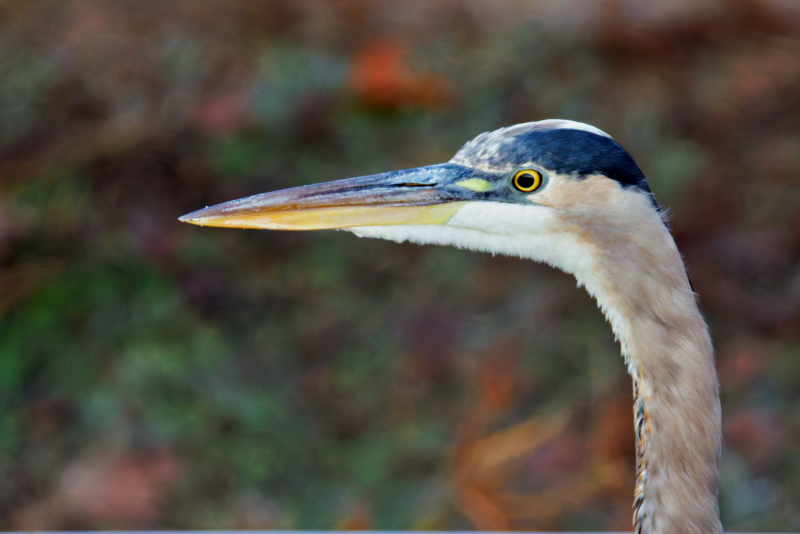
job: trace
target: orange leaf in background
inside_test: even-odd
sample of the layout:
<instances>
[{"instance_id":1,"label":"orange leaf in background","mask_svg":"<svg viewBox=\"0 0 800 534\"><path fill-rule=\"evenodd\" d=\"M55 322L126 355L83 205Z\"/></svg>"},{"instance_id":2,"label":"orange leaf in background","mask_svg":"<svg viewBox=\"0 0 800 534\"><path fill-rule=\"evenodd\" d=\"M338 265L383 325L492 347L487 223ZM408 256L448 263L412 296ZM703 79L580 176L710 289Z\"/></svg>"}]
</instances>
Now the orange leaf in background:
<instances>
[{"instance_id":1,"label":"orange leaf in background","mask_svg":"<svg viewBox=\"0 0 800 534\"><path fill-rule=\"evenodd\" d=\"M429 73L414 73L408 63L405 50L395 43L388 40L380 40L368 44L355 54L349 73L349 84L360 102L370 107L389 110L395 110L408 107L418 107L432 109L438 109L448 104L454 96L444 77Z\"/></svg>"},{"instance_id":2,"label":"orange leaf in background","mask_svg":"<svg viewBox=\"0 0 800 534\"><path fill-rule=\"evenodd\" d=\"M335 527L335 530L355 531L368 530L373 528L370 511L370 508L367 502L362 501L357 504L353 510L349 512L346 516L339 521Z\"/></svg>"},{"instance_id":3,"label":"orange leaf in background","mask_svg":"<svg viewBox=\"0 0 800 534\"><path fill-rule=\"evenodd\" d=\"M563 430L569 419L569 412L563 411L545 418L534 416L528 420L506 429L486 436L476 436L472 434L480 431L475 423L466 425L455 453L453 484L456 495L456 506L479 530L512 530L512 518L501 501L501 488L520 468L528 456ZM486 416L482 412L476 417L481 420Z\"/></svg>"},{"instance_id":4,"label":"orange leaf in background","mask_svg":"<svg viewBox=\"0 0 800 534\"><path fill-rule=\"evenodd\" d=\"M492 434L472 439L462 444L459 448L457 464L457 475L470 480L480 479L483 483L495 487L502 484L509 475L518 470L520 464L524 463L526 456L537 450L563 430L569 421L569 412L565 410L552 414L546 418L538 416L532 417L528 420Z\"/></svg>"},{"instance_id":5,"label":"orange leaf in background","mask_svg":"<svg viewBox=\"0 0 800 534\"><path fill-rule=\"evenodd\" d=\"M519 352L513 344L508 342L501 342L496 345L486 357L482 359L478 379L481 399L492 409L507 409L515 399L515 394L518 388L518 382L520 375L518 367Z\"/></svg>"},{"instance_id":6,"label":"orange leaf in background","mask_svg":"<svg viewBox=\"0 0 800 534\"><path fill-rule=\"evenodd\" d=\"M563 528L565 515L581 510L587 502L597 500L618 504L622 498L627 502L633 475L629 455L620 455L619 447L630 453L628 443L634 441L630 429L630 408L621 409L622 403L616 402L602 412L596 428L588 435L582 436L572 424L578 421L570 409L564 409L545 415L537 415L505 429L486 435L481 435L485 429L492 426L502 412L486 410L486 398L482 397L483 404L473 415L472 420L462 428L454 459L453 486L456 507L479 530L551 530ZM598 436L609 439L610 444L593 454ZM630 519L626 514L623 519L610 517L613 522L626 528Z\"/></svg>"},{"instance_id":7,"label":"orange leaf in background","mask_svg":"<svg viewBox=\"0 0 800 534\"><path fill-rule=\"evenodd\" d=\"M459 491L459 499L458 506L461 511L473 525L477 529L484 531L510 531L512 527L505 511L497 501L496 493L491 489L484 489L478 486L466 486Z\"/></svg>"}]
</instances>

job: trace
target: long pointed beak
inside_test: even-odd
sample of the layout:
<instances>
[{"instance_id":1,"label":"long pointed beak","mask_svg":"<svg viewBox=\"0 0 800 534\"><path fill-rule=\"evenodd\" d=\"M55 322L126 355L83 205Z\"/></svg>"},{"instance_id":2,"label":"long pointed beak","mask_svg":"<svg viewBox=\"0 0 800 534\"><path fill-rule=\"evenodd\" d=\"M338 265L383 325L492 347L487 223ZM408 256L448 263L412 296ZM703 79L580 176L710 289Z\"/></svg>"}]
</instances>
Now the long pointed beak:
<instances>
[{"instance_id":1,"label":"long pointed beak","mask_svg":"<svg viewBox=\"0 0 800 534\"><path fill-rule=\"evenodd\" d=\"M455 214L476 193L454 184L481 173L473 169L449 163L292 188L230 201L180 216L181 221L204 226L290 230L334 229L365 226L442 224Z\"/></svg>"}]
</instances>

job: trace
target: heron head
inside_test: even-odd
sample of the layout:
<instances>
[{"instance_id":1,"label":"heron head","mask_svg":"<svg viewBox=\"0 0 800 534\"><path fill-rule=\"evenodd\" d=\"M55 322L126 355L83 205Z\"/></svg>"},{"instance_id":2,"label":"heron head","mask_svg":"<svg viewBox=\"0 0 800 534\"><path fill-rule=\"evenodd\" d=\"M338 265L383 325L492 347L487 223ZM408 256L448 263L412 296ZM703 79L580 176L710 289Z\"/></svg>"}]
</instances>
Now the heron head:
<instances>
[{"instance_id":1,"label":"heron head","mask_svg":"<svg viewBox=\"0 0 800 534\"><path fill-rule=\"evenodd\" d=\"M421 243L446 244L488 252L528 257L574 271L567 263L580 261L574 250L576 243L598 240L587 233L623 227L629 231L632 217L659 217L645 177L627 152L602 131L586 124L561 120L548 120L509 127L482 134L465 145L448 163L305 186L252 196L206 208L183 216L181 221L207 226L293 230L342 229L364 236Z\"/></svg>"}]
</instances>

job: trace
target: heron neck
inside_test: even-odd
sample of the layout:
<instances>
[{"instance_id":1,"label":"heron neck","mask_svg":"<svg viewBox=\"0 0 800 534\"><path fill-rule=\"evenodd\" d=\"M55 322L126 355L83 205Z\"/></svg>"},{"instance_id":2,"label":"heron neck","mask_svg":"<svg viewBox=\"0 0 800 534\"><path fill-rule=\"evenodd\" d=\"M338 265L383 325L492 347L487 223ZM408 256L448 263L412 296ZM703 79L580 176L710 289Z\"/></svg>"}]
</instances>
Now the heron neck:
<instances>
[{"instance_id":1,"label":"heron neck","mask_svg":"<svg viewBox=\"0 0 800 534\"><path fill-rule=\"evenodd\" d=\"M688 281L683 263L669 232L658 217L631 238L629 230L618 234L609 228L602 229L603 236L592 236L594 245L600 244L592 270L583 281L603 309L621 343L622 351L633 379L635 424L637 447L637 477L634 507L634 527L640 533L721 533L718 510L717 487L717 465L720 443L720 409L712 343ZM621 242L609 244L615 238Z\"/></svg>"},{"instance_id":2,"label":"heron neck","mask_svg":"<svg viewBox=\"0 0 800 534\"><path fill-rule=\"evenodd\" d=\"M701 317L696 312L672 316L670 321L659 322L655 317L642 316L626 320L626 334L620 335L633 381L634 413L637 453L637 476L634 503L634 525L639 533L720 533L717 496L717 464L720 442L720 412L717 383L710 340Z\"/></svg>"}]
</instances>

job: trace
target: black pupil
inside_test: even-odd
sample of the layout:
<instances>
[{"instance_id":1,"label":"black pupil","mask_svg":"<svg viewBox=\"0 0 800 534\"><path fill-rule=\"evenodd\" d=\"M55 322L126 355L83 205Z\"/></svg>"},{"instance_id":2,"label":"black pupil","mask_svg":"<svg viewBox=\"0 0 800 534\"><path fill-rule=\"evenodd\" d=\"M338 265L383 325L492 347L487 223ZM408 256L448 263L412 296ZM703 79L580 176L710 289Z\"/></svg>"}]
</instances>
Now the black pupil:
<instances>
[{"instance_id":1,"label":"black pupil","mask_svg":"<svg viewBox=\"0 0 800 534\"><path fill-rule=\"evenodd\" d=\"M518 186L523 189L528 189L534 186L535 182L535 177L528 173L518 175L517 180Z\"/></svg>"}]
</instances>

